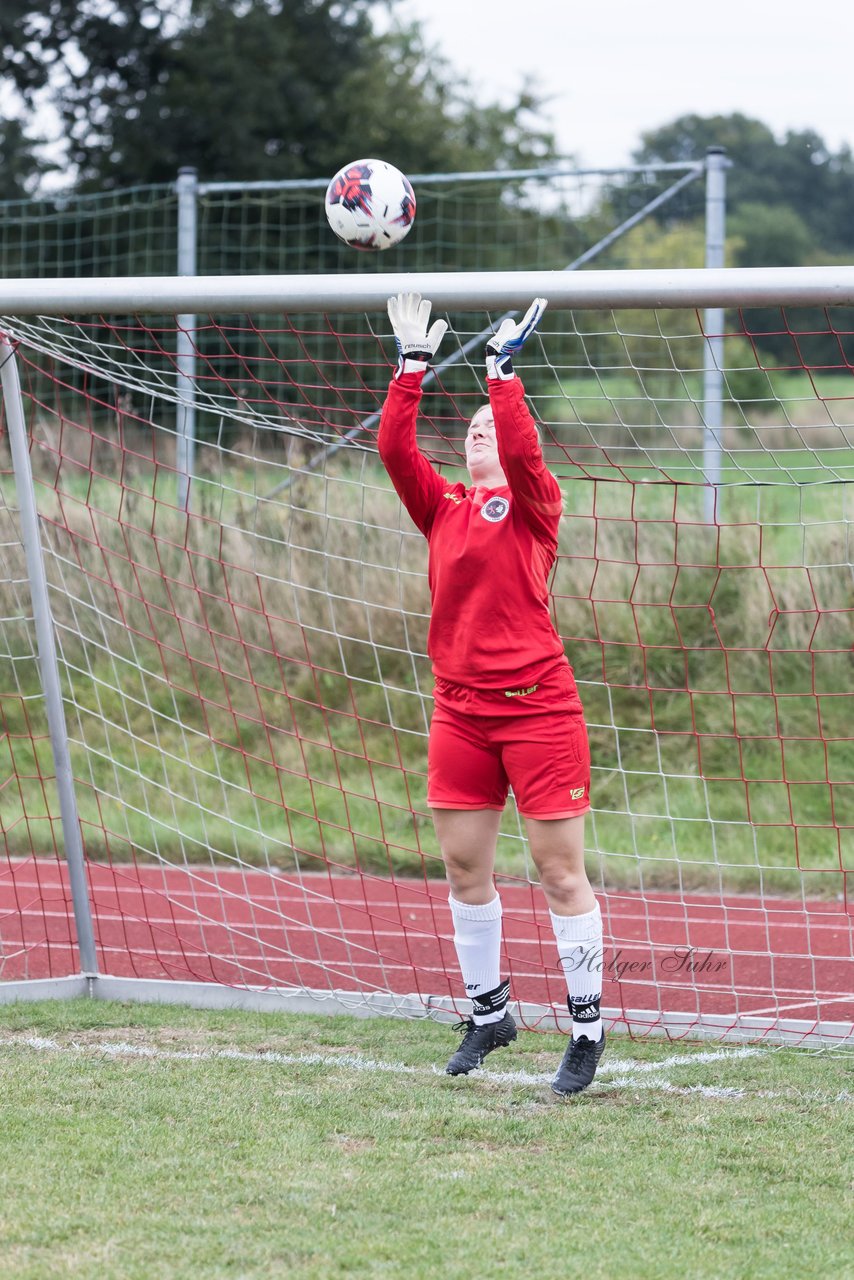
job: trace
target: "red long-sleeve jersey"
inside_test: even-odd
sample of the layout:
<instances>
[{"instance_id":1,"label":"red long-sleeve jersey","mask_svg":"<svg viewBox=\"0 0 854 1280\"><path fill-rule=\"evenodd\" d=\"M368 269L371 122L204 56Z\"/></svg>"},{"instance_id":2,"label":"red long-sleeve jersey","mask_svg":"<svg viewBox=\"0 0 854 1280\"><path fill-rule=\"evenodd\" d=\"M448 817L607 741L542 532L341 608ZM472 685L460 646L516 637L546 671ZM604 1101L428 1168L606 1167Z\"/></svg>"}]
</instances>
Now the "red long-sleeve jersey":
<instances>
[{"instance_id":1,"label":"red long-sleeve jersey","mask_svg":"<svg viewBox=\"0 0 854 1280\"><path fill-rule=\"evenodd\" d=\"M416 426L423 374L408 373L391 382L378 431L378 452L406 509L429 543L428 580L433 604L427 644L435 676L468 687L509 691L528 690L566 657L550 616L548 578L555 559L562 500L559 485L546 467L520 378L489 380L489 395L494 417L500 460L508 485L496 489L466 488L462 483L449 483L434 469L417 447Z\"/></svg>"}]
</instances>

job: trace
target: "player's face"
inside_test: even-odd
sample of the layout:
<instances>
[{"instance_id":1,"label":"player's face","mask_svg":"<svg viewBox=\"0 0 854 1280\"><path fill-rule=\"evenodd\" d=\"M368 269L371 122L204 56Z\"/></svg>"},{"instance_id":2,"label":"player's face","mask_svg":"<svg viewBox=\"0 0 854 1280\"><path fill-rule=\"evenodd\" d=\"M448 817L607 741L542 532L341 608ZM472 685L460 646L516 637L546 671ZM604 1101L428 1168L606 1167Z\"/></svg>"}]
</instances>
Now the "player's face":
<instances>
[{"instance_id":1,"label":"player's face","mask_svg":"<svg viewBox=\"0 0 854 1280\"><path fill-rule=\"evenodd\" d=\"M503 483L503 473L500 466L496 432L491 406L485 405L476 412L470 423L465 441L466 462L472 480L476 483L486 484L492 480L496 483ZM502 474L500 480L496 473Z\"/></svg>"}]
</instances>

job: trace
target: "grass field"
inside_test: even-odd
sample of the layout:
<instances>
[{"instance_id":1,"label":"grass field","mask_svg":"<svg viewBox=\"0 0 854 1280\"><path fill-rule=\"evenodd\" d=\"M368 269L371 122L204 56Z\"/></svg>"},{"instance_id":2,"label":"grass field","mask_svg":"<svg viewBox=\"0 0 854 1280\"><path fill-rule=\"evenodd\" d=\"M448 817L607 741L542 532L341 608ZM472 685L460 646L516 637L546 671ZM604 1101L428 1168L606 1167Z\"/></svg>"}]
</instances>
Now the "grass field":
<instances>
[{"instance_id":1,"label":"grass field","mask_svg":"<svg viewBox=\"0 0 854 1280\"><path fill-rule=\"evenodd\" d=\"M97 1276L99 1280L165 1280L273 1277L562 1277L575 1272L611 1280L849 1275L852 1058L746 1047L725 1049L611 1037L599 1076L588 1093L568 1103L556 1100L546 1084L566 1043L561 1037L527 1034L475 1076L454 1081L440 1072L456 1034L435 1023L209 1012L80 1001L0 1007L0 1276L23 1280Z\"/></svg>"}]
</instances>

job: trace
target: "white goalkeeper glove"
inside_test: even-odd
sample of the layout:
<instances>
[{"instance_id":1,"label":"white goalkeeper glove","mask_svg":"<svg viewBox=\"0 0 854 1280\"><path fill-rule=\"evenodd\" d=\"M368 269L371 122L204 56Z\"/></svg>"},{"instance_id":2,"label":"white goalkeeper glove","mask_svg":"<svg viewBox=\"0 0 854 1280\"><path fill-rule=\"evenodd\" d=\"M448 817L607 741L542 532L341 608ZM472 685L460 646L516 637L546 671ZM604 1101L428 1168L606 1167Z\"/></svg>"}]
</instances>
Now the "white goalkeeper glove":
<instances>
[{"instance_id":1,"label":"white goalkeeper glove","mask_svg":"<svg viewBox=\"0 0 854 1280\"><path fill-rule=\"evenodd\" d=\"M448 327L445 320L437 320L428 328L432 303L417 293L402 293L389 299L387 305L398 353L398 366L395 376L400 377L403 372L421 372L424 366L435 354Z\"/></svg>"},{"instance_id":2,"label":"white goalkeeper glove","mask_svg":"<svg viewBox=\"0 0 854 1280\"><path fill-rule=\"evenodd\" d=\"M528 338L535 330L548 304L546 299L536 298L529 307L522 320L518 322L509 317L503 320L497 331L487 342L485 354L488 378L508 379L514 376L512 361L513 355L520 350Z\"/></svg>"}]
</instances>

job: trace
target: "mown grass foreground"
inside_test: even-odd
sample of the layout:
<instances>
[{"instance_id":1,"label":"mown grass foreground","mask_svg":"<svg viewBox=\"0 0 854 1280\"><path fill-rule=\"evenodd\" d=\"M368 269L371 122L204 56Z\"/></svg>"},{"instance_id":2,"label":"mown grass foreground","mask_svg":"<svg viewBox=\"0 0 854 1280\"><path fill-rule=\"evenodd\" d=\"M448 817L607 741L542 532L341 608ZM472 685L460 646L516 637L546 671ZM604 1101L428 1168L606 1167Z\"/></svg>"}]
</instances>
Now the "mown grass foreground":
<instances>
[{"instance_id":1,"label":"mown grass foreground","mask_svg":"<svg viewBox=\"0 0 854 1280\"><path fill-rule=\"evenodd\" d=\"M440 1071L456 1037L449 1026L430 1023L204 1012L81 1001L0 1007L0 1276L28 1280L83 1276L111 1280L241 1277L561 1277L574 1270L609 1280L678 1277L796 1277L847 1273L851 1135L851 1058L791 1051L630 1041L613 1035L594 1088L570 1103L558 1102L546 1085L566 1042L559 1036L527 1034L475 1076L453 1080Z\"/></svg>"}]
</instances>

